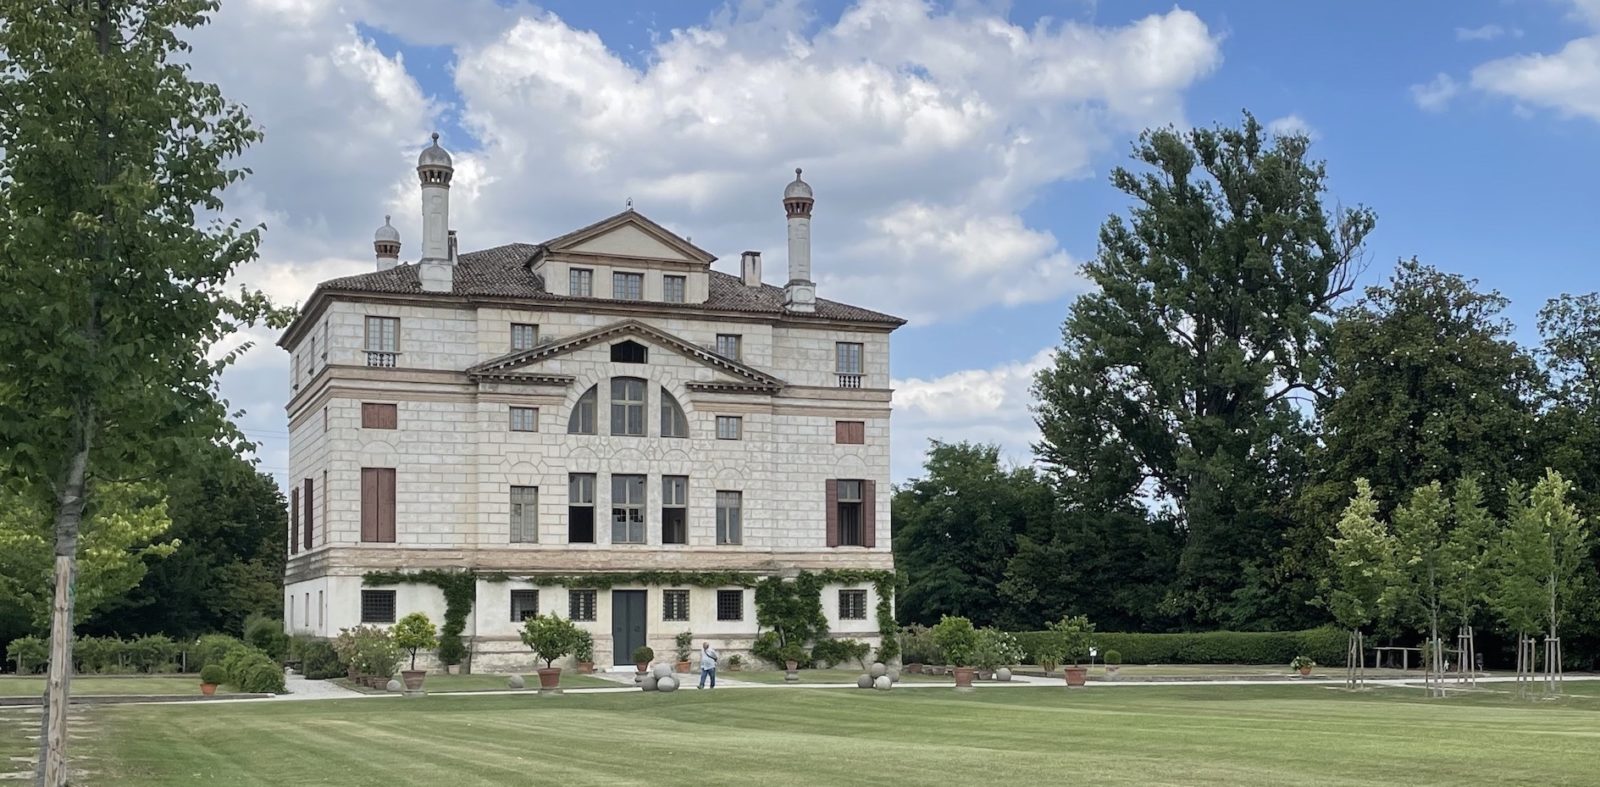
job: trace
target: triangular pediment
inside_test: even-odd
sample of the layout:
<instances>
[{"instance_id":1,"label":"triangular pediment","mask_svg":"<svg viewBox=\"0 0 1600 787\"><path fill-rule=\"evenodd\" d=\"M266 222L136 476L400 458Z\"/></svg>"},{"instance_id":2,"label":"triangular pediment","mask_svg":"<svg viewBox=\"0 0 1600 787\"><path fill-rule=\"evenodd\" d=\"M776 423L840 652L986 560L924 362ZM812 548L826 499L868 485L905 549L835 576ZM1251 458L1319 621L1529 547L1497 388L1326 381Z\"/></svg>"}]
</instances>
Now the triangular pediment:
<instances>
[{"instance_id":1,"label":"triangular pediment","mask_svg":"<svg viewBox=\"0 0 1600 787\"><path fill-rule=\"evenodd\" d=\"M489 360L469 368L466 372L475 379L537 382L566 376L546 374L541 369L544 362L599 344L611 344L626 339L634 339L651 346L669 351L695 361L719 373L715 380L686 383L691 390L723 391L747 391L775 393L785 385L783 380L741 362L728 358L655 327L636 320L626 320Z\"/></svg>"},{"instance_id":2,"label":"triangular pediment","mask_svg":"<svg viewBox=\"0 0 1600 787\"><path fill-rule=\"evenodd\" d=\"M709 265L716 257L635 211L629 210L544 243L544 253L606 256L669 261Z\"/></svg>"}]
</instances>

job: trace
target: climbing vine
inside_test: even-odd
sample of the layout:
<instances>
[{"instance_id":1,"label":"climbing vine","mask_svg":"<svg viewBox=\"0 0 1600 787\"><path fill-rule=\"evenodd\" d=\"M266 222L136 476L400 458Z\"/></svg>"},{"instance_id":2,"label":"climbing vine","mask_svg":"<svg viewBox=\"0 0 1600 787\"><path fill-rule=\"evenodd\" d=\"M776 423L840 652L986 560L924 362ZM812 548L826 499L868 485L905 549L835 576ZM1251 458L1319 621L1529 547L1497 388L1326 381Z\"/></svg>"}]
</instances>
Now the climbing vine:
<instances>
[{"instance_id":1,"label":"climbing vine","mask_svg":"<svg viewBox=\"0 0 1600 787\"><path fill-rule=\"evenodd\" d=\"M443 593L445 600L444 620L440 630L438 658L445 665L459 664L467 653L462 637L467 617L475 603L476 576L470 572L430 569L412 572L376 571L364 574L363 581L366 586L380 586L400 584L425 584L437 586Z\"/></svg>"},{"instance_id":2,"label":"climbing vine","mask_svg":"<svg viewBox=\"0 0 1600 787\"><path fill-rule=\"evenodd\" d=\"M540 586L558 586L573 588L608 590L617 585L640 585L714 587L756 587L759 576L746 572L722 571L718 572L641 571L637 572L605 572L568 575L537 575L515 576L504 573L491 573L479 575L480 579L490 582L504 582L514 579Z\"/></svg>"},{"instance_id":3,"label":"climbing vine","mask_svg":"<svg viewBox=\"0 0 1600 787\"><path fill-rule=\"evenodd\" d=\"M876 615L881 641L877 659L887 664L899 655L898 625L894 617L892 602L896 591L897 577L893 571L862 569L827 569L818 574L822 583L853 584L871 581L877 596Z\"/></svg>"}]
</instances>

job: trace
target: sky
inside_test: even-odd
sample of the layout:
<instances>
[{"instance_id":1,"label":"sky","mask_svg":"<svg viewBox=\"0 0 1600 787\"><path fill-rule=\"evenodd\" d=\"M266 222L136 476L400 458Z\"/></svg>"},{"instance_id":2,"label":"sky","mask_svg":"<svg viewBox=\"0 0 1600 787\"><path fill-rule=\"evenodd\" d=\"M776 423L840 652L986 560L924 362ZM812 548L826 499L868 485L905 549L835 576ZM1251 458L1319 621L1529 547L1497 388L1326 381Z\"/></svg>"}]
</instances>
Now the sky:
<instances>
[{"instance_id":1,"label":"sky","mask_svg":"<svg viewBox=\"0 0 1600 787\"><path fill-rule=\"evenodd\" d=\"M816 190L813 266L820 296L897 314L911 321L893 336L893 479L917 476L929 440L997 442L1011 462L1028 462L1035 437L1029 383L1051 354L1069 303L1087 289L1078 267L1094 255L1099 224L1130 205L1108 182L1143 128L1235 125L1247 109L1277 133L1306 133L1329 170L1329 203L1369 205L1379 214L1360 284L1380 284L1397 259L1415 257L1507 295L1520 341L1535 342L1535 314L1548 297L1600 289L1600 189L1600 0L1291 3L1052 0L673 0L545 0L225 0L211 24L190 34L194 72L246 106L267 137L244 157L254 175L225 194L230 214L267 227L261 257L239 275L286 305L304 302L319 280L372 270L371 232L391 213L413 259L421 229L414 159L435 129L457 162L450 217L465 250L548 239L623 209L625 202L719 256L718 268L736 274L740 250L764 250L769 284L786 279L781 191L798 165ZM286 476L288 357L264 328L221 384L266 472Z\"/></svg>"}]
</instances>

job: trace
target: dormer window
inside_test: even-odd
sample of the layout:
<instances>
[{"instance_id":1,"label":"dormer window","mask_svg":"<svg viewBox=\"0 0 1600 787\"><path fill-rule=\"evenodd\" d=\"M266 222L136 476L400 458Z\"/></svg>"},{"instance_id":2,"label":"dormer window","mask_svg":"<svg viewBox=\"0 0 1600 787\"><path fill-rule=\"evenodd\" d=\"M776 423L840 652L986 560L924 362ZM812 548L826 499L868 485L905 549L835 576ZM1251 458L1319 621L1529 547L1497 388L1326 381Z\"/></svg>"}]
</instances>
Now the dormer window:
<instances>
[{"instance_id":1,"label":"dormer window","mask_svg":"<svg viewBox=\"0 0 1600 787\"><path fill-rule=\"evenodd\" d=\"M614 272L613 277L613 298L620 300L643 300L643 273Z\"/></svg>"}]
</instances>

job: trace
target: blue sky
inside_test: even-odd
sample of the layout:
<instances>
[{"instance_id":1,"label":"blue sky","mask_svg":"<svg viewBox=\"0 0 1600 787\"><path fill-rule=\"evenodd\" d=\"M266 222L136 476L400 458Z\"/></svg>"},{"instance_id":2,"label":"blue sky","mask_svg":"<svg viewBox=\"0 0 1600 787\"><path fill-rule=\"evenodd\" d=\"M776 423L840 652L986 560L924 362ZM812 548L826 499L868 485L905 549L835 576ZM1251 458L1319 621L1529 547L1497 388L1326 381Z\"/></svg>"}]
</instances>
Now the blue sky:
<instances>
[{"instance_id":1,"label":"blue sky","mask_svg":"<svg viewBox=\"0 0 1600 787\"><path fill-rule=\"evenodd\" d=\"M909 315L914 321L896 335L892 367L898 386L894 471L897 479L913 474L928 438L993 440L1023 461L1031 435L1025 385L1082 284L1071 271L1094 253L1097 226L1128 203L1105 178L1145 125L1237 123L1241 110L1314 137L1313 154L1328 161L1332 200L1370 205L1379 215L1362 284L1377 283L1401 256L1474 277L1509 297L1520 338L1532 342L1535 313L1549 296L1600 289L1594 173L1600 172L1600 3L1595 0L1485 0L1445 3L1153 2L840 0L646 3L551 0L537 5L470 0L440 20L426 3L305 0L234 0L197 50L198 69L250 106L269 131L254 163L262 181L236 206L270 226L263 264L250 278L286 300L299 300L322 278L366 269L365 237L392 210L404 235L416 237L406 161L434 127L467 164L457 180L481 184L452 208L468 249L512 240L539 241L618 209L629 196L651 217L705 241L727 267L745 247L768 249L768 280L780 275L782 222L776 199L791 165L803 162L818 192L817 264L823 295ZM224 382L272 471L283 467L282 352L266 346ZM312 195L273 173L309 156L331 185ZM913 89L932 95L925 103L831 117L832 105L855 98L874 106ZM221 41L241 27L260 32L260 58L244 68ZM1017 87L1060 64L1066 75L1040 91ZM986 277L1026 280L1032 274L1046 283L1036 288L989 286ZM1027 54L997 64L1006 38L1026 41ZM1024 140L1027 164L1013 165L999 152ZM795 98L860 79L859 92Z\"/></svg>"}]
</instances>

